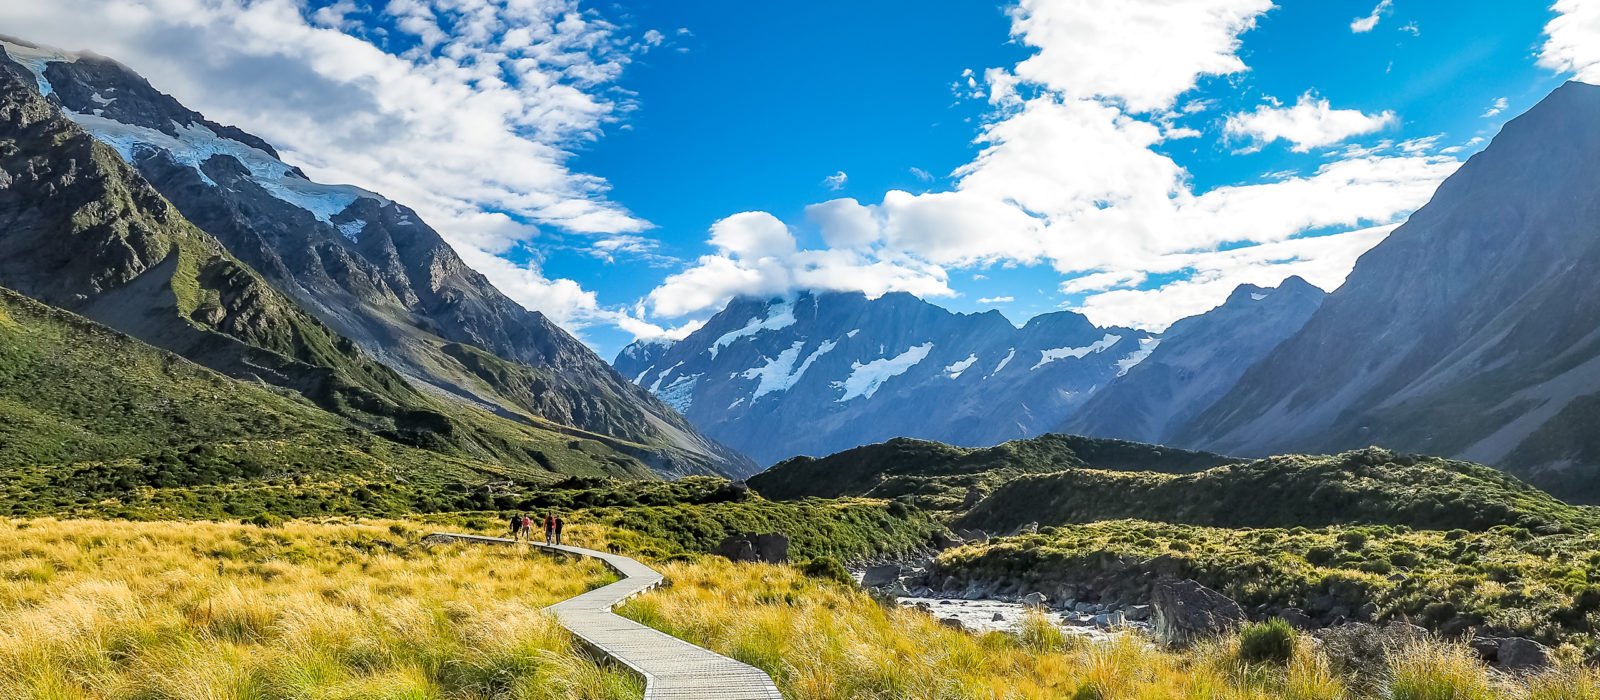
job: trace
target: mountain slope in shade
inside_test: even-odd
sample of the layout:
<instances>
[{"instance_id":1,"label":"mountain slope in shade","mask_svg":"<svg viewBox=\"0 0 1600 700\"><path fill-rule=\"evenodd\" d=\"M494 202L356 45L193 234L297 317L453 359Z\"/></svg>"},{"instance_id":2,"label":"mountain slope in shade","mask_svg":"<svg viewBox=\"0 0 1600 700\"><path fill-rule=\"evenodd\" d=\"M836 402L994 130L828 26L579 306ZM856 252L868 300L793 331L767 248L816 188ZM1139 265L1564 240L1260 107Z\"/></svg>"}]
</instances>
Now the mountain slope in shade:
<instances>
[{"instance_id":1,"label":"mountain slope in shade","mask_svg":"<svg viewBox=\"0 0 1600 700\"><path fill-rule=\"evenodd\" d=\"M1399 449L1456 456L1502 467L1568 499L1600 500L1600 302L1600 108L1600 87L1570 82L1506 126L1486 150L1476 155L1439 188L1432 201L1360 260L1344 285L1328 298L1299 334L1279 346L1226 396L1182 431L1177 443L1251 455L1288 451L1328 451L1375 443Z\"/></svg>"},{"instance_id":2,"label":"mountain slope in shade","mask_svg":"<svg viewBox=\"0 0 1600 700\"><path fill-rule=\"evenodd\" d=\"M1167 330L1150 356L1099 391L1058 430L1062 432L1161 444L1171 442L1178 430L1228 392L1243 374L1287 338L1299 331L1321 303L1326 293L1298 277L1291 277L1274 289L1242 284L1222 305L1203 314L1181 320Z\"/></svg>"},{"instance_id":3,"label":"mountain slope in shade","mask_svg":"<svg viewBox=\"0 0 1600 700\"><path fill-rule=\"evenodd\" d=\"M614 365L624 375L682 411L700 429L765 464L801 454L823 455L895 437L914 437L964 445L987 445L1040 434L1058 425L1100 387L1145 357L1155 341L1150 334L1126 328L1098 328L1078 313L1060 312L1037 317L1019 329L998 312L956 314L901 292L870 299L859 293L804 293L782 299L738 299L681 342L639 342L621 351Z\"/></svg>"},{"instance_id":4,"label":"mountain slope in shade","mask_svg":"<svg viewBox=\"0 0 1600 700\"><path fill-rule=\"evenodd\" d=\"M753 467L748 460L697 433L689 423L646 392L620 378L602 359L538 312L525 309L500 293L481 275L467 266L438 234L407 207L357 187L319 184L284 162L267 142L236 128L213 123L152 87L144 78L114 61L88 54L70 54L8 38L0 46L18 58L4 69L37 84L39 92L128 162L186 217L282 292L379 361L434 391L508 415L530 416L643 446L639 456L663 472L744 474Z\"/></svg>"}]
</instances>

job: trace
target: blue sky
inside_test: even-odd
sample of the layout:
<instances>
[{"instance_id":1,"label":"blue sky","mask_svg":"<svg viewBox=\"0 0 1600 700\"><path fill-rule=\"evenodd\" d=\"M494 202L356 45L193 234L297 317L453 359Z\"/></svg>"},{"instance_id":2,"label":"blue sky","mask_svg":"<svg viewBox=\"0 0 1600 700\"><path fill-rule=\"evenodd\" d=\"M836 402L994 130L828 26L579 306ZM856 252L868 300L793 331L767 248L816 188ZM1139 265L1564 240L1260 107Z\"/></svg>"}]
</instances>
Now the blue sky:
<instances>
[{"instance_id":1,"label":"blue sky","mask_svg":"<svg viewBox=\"0 0 1600 700\"><path fill-rule=\"evenodd\" d=\"M1600 0L1422 2L1418 0L1020 0L1014 3L889 0L761 3L543 0L309 0L64 0L44 6L0 8L9 33L117 57L207 116L261 134L318 180L359 184L414 206L503 291L572 328L607 357L636 336L685 332L735 294L779 294L802 288L912 291L957 311L998 308L1019 324L1038 313L1078 308L1097 322L1156 328L1221 302L1237 283L1273 284L1292 273L1335 288L1359 254L1376 243L1504 123L1568 78L1600 79Z\"/></svg>"}]
</instances>

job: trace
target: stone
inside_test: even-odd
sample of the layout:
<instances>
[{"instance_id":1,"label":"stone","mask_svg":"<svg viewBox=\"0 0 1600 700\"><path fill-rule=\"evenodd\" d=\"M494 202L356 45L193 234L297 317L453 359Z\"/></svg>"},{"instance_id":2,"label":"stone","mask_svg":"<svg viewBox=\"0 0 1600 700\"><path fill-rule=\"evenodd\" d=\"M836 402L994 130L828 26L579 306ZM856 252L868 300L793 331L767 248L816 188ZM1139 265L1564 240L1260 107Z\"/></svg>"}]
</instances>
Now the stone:
<instances>
[{"instance_id":1,"label":"stone","mask_svg":"<svg viewBox=\"0 0 1600 700\"><path fill-rule=\"evenodd\" d=\"M1542 669L1553 665L1549 649L1540 643L1520 637L1513 637L1500 640L1498 651L1498 665L1504 668L1518 670Z\"/></svg>"},{"instance_id":2,"label":"stone","mask_svg":"<svg viewBox=\"0 0 1600 700\"><path fill-rule=\"evenodd\" d=\"M953 576L946 576L939 588L940 591L956 591L959 587L959 581Z\"/></svg>"},{"instance_id":3,"label":"stone","mask_svg":"<svg viewBox=\"0 0 1600 700\"><path fill-rule=\"evenodd\" d=\"M1012 534L1012 536L1016 536L1034 534L1038 532L1039 525L1038 522L1034 521L1025 524L1016 529Z\"/></svg>"},{"instance_id":4,"label":"stone","mask_svg":"<svg viewBox=\"0 0 1600 700\"><path fill-rule=\"evenodd\" d=\"M933 535L931 539L931 543L934 549L943 550L960 546L966 543L965 539L947 531L941 530Z\"/></svg>"},{"instance_id":5,"label":"stone","mask_svg":"<svg viewBox=\"0 0 1600 700\"><path fill-rule=\"evenodd\" d=\"M753 543L757 554L761 561L775 564L789 562L788 550L790 543L788 536L777 533L755 535Z\"/></svg>"},{"instance_id":6,"label":"stone","mask_svg":"<svg viewBox=\"0 0 1600 700\"><path fill-rule=\"evenodd\" d=\"M965 626L959 618L953 617L949 617L940 619L940 624L946 627L961 631L965 631Z\"/></svg>"},{"instance_id":7,"label":"stone","mask_svg":"<svg viewBox=\"0 0 1600 700\"><path fill-rule=\"evenodd\" d=\"M1122 612L1112 612L1096 615L1092 620L1094 626L1104 629L1111 629L1125 624L1126 620Z\"/></svg>"},{"instance_id":8,"label":"stone","mask_svg":"<svg viewBox=\"0 0 1600 700\"><path fill-rule=\"evenodd\" d=\"M1074 612L1082 614L1090 614L1096 611L1096 606L1094 603L1086 601L1079 601L1072 608Z\"/></svg>"},{"instance_id":9,"label":"stone","mask_svg":"<svg viewBox=\"0 0 1600 700\"><path fill-rule=\"evenodd\" d=\"M759 561L754 544L748 539L742 536L731 536L723 540L716 549L716 554L735 562L754 562Z\"/></svg>"},{"instance_id":10,"label":"stone","mask_svg":"<svg viewBox=\"0 0 1600 700\"><path fill-rule=\"evenodd\" d=\"M895 598L899 598L912 597L910 593L903 584L896 582L884 590L884 595Z\"/></svg>"},{"instance_id":11,"label":"stone","mask_svg":"<svg viewBox=\"0 0 1600 700\"><path fill-rule=\"evenodd\" d=\"M1498 662L1500 644L1502 640L1500 638L1486 637L1474 638L1469 642L1469 646L1477 653L1484 662L1492 664Z\"/></svg>"},{"instance_id":12,"label":"stone","mask_svg":"<svg viewBox=\"0 0 1600 700\"><path fill-rule=\"evenodd\" d=\"M1275 611L1274 616L1283 620L1298 629L1305 630L1310 629L1315 626L1314 619L1301 610L1294 608L1281 608Z\"/></svg>"},{"instance_id":13,"label":"stone","mask_svg":"<svg viewBox=\"0 0 1600 700\"><path fill-rule=\"evenodd\" d=\"M1023 597L1022 604L1028 607L1035 608L1041 608L1045 606L1049 599L1042 593L1036 592L1032 592Z\"/></svg>"},{"instance_id":14,"label":"stone","mask_svg":"<svg viewBox=\"0 0 1600 700\"><path fill-rule=\"evenodd\" d=\"M1001 622L1005 620L1003 614L999 612L995 612L992 617L991 621L997 622Z\"/></svg>"},{"instance_id":15,"label":"stone","mask_svg":"<svg viewBox=\"0 0 1600 700\"><path fill-rule=\"evenodd\" d=\"M1134 605L1127 608L1125 614L1129 620L1140 622L1147 621L1150 619L1152 613L1150 605Z\"/></svg>"},{"instance_id":16,"label":"stone","mask_svg":"<svg viewBox=\"0 0 1600 700\"><path fill-rule=\"evenodd\" d=\"M1378 606L1374 603L1369 602L1361 606L1356 612L1357 619L1361 621L1368 622L1375 620L1378 614L1379 610Z\"/></svg>"},{"instance_id":17,"label":"stone","mask_svg":"<svg viewBox=\"0 0 1600 700\"><path fill-rule=\"evenodd\" d=\"M1168 645L1185 645L1232 630L1246 621L1246 616L1242 608L1230 598L1195 581L1187 580L1160 581L1154 586L1152 602L1155 636Z\"/></svg>"},{"instance_id":18,"label":"stone","mask_svg":"<svg viewBox=\"0 0 1600 700\"><path fill-rule=\"evenodd\" d=\"M893 564L874 566L867 568L861 582L862 587L875 588L890 585L899 581L902 571L900 566Z\"/></svg>"}]
</instances>

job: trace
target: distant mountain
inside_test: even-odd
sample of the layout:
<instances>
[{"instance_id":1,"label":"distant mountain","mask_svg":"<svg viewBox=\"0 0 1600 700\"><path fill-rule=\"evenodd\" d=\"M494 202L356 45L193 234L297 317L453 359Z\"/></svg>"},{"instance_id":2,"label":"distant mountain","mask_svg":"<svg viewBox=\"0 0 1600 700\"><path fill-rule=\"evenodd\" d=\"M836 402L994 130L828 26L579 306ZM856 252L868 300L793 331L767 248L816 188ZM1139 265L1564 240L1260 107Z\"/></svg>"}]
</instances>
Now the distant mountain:
<instances>
[{"instance_id":1,"label":"distant mountain","mask_svg":"<svg viewBox=\"0 0 1600 700\"><path fill-rule=\"evenodd\" d=\"M1439 188L1432 200L1358 262L1345 284L1326 300L1301 331L1244 374L1237 386L1180 432L1177 443L1254 456L1287 451L1330 451L1367 444L1456 456L1501 467L1566 498L1600 501L1600 312L1600 87L1570 82L1506 126L1487 149L1473 157Z\"/></svg>"},{"instance_id":2,"label":"distant mountain","mask_svg":"<svg viewBox=\"0 0 1600 700\"><path fill-rule=\"evenodd\" d=\"M1180 320L1165 332L1149 357L1104 387L1059 428L1060 432L1106 437L1161 444L1171 443L1180 429L1228 392L1243 373L1301 328L1320 305L1326 293L1298 277L1290 277L1275 289L1246 285L1239 286L1222 305L1206 313Z\"/></svg>"},{"instance_id":3,"label":"distant mountain","mask_svg":"<svg viewBox=\"0 0 1600 700\"><path fill-rule=\"evenodd\" d=\"M602 359L538 312L520 307L466 265L436 232L407 207L358 187L318 184L282 160L270 144L239 129L214 123L160 92L126 66L92 54L71 54L13 39L0 41L0 69L27 83L98 140L109 145L185 217L271 285L375 360L433 391L510 416L530 417L635 444L639 457L665 473L746 473L754 467L748 460L697 433L681 416L613 371Z\"/></svg>"},{"instance_id":4,"label":"distant mountain","mask_svg":"<svg viewBox=\"0 0 1600 700\"><path fill-rule=\"evenodd\" d=\"M739 298L681 342L641 342L624 349L613 364L621 373L677 408L704 432L765 464L796 455L822 455L895 437L915 437L965 445L987 445L1040 434L1058 425L1100 388L1144 359L1158 340L1151 334L1127 328L1100 328L1073 311L1045 314L1018 328L999 313L956 314L901 292L870 299L859 293L802 293L779 299Z\"/></svg>"}]
</instances>

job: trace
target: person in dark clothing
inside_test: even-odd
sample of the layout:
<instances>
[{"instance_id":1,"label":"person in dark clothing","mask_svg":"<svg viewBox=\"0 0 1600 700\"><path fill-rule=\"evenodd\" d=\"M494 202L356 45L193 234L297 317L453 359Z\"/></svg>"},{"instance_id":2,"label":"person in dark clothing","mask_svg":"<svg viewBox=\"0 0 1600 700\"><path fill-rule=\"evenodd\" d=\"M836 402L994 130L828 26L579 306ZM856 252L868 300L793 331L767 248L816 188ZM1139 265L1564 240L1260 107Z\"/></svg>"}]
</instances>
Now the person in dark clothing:
<instances>
[{"instance_id":1,"label":"person in dark clothing","mask_svg":"<svg viewBox=\"0 0 1600 700\"><path fill-rule=\"evenodd\" d=\"M547 514L545 521L545 544L549 545L554 543L555 537L556 522L553 515Z\"/></svg>"},{"instance_id":2,"label":"person in dark clothing","mask_svg":"<svg viewBox=\"0 0 1600 700\"><path fill-rule=\"evenodd\" d=\"M522 522L522 517L513 513L510 519L509 524L509 532L512 539L515 540L518 538L521 528Z\"/></svg>"},{"instance_id":3,"label":"person in dark clothing","mask_svg":"<svg viewBox=\"0 0 1600 700\"><path fill-rule=\"evenodd\" d=\"M555 544L559 546L562 544L562 533L564 526L563 520L559 516L555 518L554 527Z\"/></svg>"}]
</instances>

